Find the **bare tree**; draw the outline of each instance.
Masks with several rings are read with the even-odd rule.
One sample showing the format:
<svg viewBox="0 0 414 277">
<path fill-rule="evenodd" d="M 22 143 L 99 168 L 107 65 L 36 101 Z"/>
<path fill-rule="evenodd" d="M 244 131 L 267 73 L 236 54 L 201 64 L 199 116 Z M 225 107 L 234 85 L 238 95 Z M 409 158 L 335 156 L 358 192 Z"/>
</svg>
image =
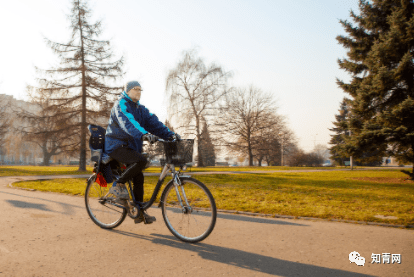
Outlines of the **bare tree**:
<svg viewBox="0 0 414 277">
<path fill-rule="evenodd" d="M 7 134 L 10 127 L 10 119 L 6 110 L 9 105 L 6 100 L 0 99 L 0 155 L 4 155 L 3 145 L 4 145 L 6 137 L 6 133 Z"/>
<path fill-rule="evenodd" d="M 150 144 L 149 143 L 144 145 L 144 149 L 143 151 L 148 154 L 148 157 L 149 161 L 153 161 L 156 158 L 161 159 L 164 152 L 164 148 L 162 143 L 158 143 Z"/>
<path fill-rule="evenodd" d="M 229 91 L 221 105 L 219 111 L 216 116 L 216 123 L 222 132 L 221 140 L 224 145 L 237 152 L 243 153 L 248 157 L 250 166 L 253 165 L 254 152 L 261 143 L 260 137 L 266 129 L 271 129 L 278 125 L 281 119 L 276 113 L 277 108 L 275 102 L 270 94 L 263 93 L 260 89 L 251 86 L 247 89 L 234 89 Z"/>
<path fill-rule="evenodd" d="M 47 70 L 38 70 L 47 76 L 38 79 L 40 86 L 37 91 L 50 93 L 50 107 L 54 112 L 56 107 L 62 108 L 65 117 L 69 119 L 72 124 L 69 128 L 74 132 L 79 134 L 78 146 L 80 153 L 79 170 L 86 170 L 86 136 L 88 123 L 93 123 L 96 117 L 107 116 L 121 87 L 108 85 L 108 82 L 112 83 L 122 76 L 123 58 L 112 62 L 113 55 L 108 41 L 98 39 L 102 32 L 101 21 L 90 24 L 91 12 L 87 5 L 87 0 L 72 0 L 72 8 L 69 17 L 72 34 L 70 41 L 66 43 L 58 43 L 47 40 L 48 44 L 60 58 L 60 66 Z"/>
<path fill-rule="evenodd" d="M 203 161 L 201 148 L 202 118 L 207 119 L 213 115 L 217 103 L 227 92 L 226 88 L 227 80 L 231 75 L 229 72 L 225 72 L 220 66 L 213 63 L 207 66 L 201 58 L 197 57 L 195 49 L 183 52 L 182 58 L 179 62 L 176 67 L 170 70 L 166 82 L 166 91 L 169 102 L 169 117 L 179 122 L 178 129 L 184 129 L 186 134 L 195 134 L 197 142 L 198 166 L 203 166 Z"/>
<path fill-rule="evenodd" d="M 161 157 L 163 156 L 164 152 L 164 145 L 161 143 L 148 144 L 150 143 L 146 144 L 145 143 L 143 151 L 149 155 L 148 159 L 151 161 L 158 157 L 158 158 L 162 159 Z M 167 119 L 164 124 L 167 127 L 173 132 L 174 132 L 174 129 L 170 122 Z"/>
<path fill-rule="evenodd" d="M 319 156 L 324 160 L 330 159 L 329 158 L 330 154 L 327 145 L 319 144 L 317 144 L 314 148 L 313 153 L 315 153 Z"/>
<path fill-rule="evenodd" d="M 319 155 L 313 152 L 311 153 L 305 153 L 303 150 L 299 149 L 289 158 L 288 162 L 289 166 L 305 166 L 314 167 L 321 166 L 323 162 L 323 158 Z"/>
<path fill-rule="evenodd" d="M 22 123 L 20 127 L 16 128 L 22 135 L 24 141 L 33 143 L 42 149 L 43 157 L 43 165 L 48 166 L 52 156 L 60 154 L 64 152 L 71 154 L 75 151 L 78 144 L 79 131 L 70 129 L 73 123 L 74 118 L 66 116 L 71 113 L 65 107 L 59 108 L 55 106 L 51 106 L 50 93 L 46 90 L 41 90 L 34 94 L 29 93 L 33 109 L 29 110 L 15 107 L 14 111 L 18 118 L 21 119 Z"/>
<path fill-rule="evenodd" d="M 296 141 L 293 132 L 287 128 L 286 124 L 283 117 L 275 114 L 271 114 L 268 120 L 274 120 L 275 124 L 265 129 L 260 130 L 253 138 L 253 153 L 254 157 L 258 162 L 259 166 L 261 166 L 263 160 L 267 162 L 268 165 L 281 165 L 282 155 L 282 147 L 283 149 L 283 155 L 285 159 L 289 156 L 291 147 L 292 145 L 296 145 Z"/>
</svg>

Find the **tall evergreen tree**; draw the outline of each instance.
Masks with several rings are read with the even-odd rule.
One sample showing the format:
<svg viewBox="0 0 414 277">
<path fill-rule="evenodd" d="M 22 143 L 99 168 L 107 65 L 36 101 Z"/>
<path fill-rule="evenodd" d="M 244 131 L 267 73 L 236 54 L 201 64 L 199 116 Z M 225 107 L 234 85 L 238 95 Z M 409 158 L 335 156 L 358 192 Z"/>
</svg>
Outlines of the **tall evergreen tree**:
<svg viewBox="0 0 414 277">
<path fill-rule="evenodd" d="M 354 156 L 359 156 L 375 145 L 379 150 L 387 148 L 388 154 L 396 157 L 402 162 L 414 163 L 414 62 L 413 58 L 414 40 L 414 4 L 412 0 L 375 0 L 371 2 L 359 0 L 360 16 L 351 12 L 351 16 L 357 27 L 346 21 L 340 21 L 349 36 L 338 36 L 337 40 L 348 50 L 348 59 L 339 60 L 340 67 L 352 75 L 352 80 L 348 84 L 338 80 L 338 83 L 343 90 L 351 95 L 353 99 L 349 101 L 350 106 L 349 127 L 352 132 L 351 139 L 345 144 L 346 151 Z M 414 173 L 409 173 L 413 179 Z"/>
<path fill-rule="evenodd" d="M 202 128 L 200 144 L 201 156 L 202 157 L 204 166 L 213 166 L 215 165 L 215 161 L 216 159 L 214 146 L 211 139 L 207 124 L 205 120 L 204 121 L 203 128 Z"/>
<path fill-rule="evenodd" d="M 333 123 L 335 127 L 328 130 L 335 133 L 331 137 L 330 144 L 332 145 L 330 149 L 331 154 L 331 158 L 338 164 L 342 165 L 345 160 L 349 160 L 349 155 L 345 151 L 344 147 L 345 143 L 345 139 L 349 136 L 348 121 L 347 123 L 348 116 L 349 110 L 348 112 L 348 107 L 346 103 L 347 99 L 345 97 L 340 105 L 339 114 L 335 115 L 336 121 Z"/>
<path fill-rule="evenodd" d="M 109 41 L 98 39 L 102 32 L 101 21 L 90 23 L 91 11 L 88 7 L 87 0 L 73 0 L 70 18 L 71 38 L 68 43 L 58 43 L 47 40 L 48 44 L 60 58 L 60 63 L 58 67 L 47 70 L 39 70 L 47 76 L 38 79 L 40 84 L 37 89 L 40 94 L 49 93 L 49 98 L 51 102 L 49 109 L 62 108 L 62 114 L 68 118 L 67 122 L 75 122 L 68 127 L 75 133 L 79 133 L 80 138 L 77 147 L 80 152 L 80 159 L 79 170 L 86 170 L 86 145 L 87 125 L 94 122 L 97 117 L 108 116 L 114 100 L 121 87 L 112 84 L 123 74 L 122 70 L 123 60 L 122 56 L 119 60 L 112 61 L 113 56 Z"/>
<path fill-rule="evenodd" d="M 352 138 L 348 118 L 350 112 L 349 110 L 349 106 L 347 103 L 349 99 L 344 98 L 340 105 L 339 114 L 335 116 L 337 121 L 332 123 L 335 125 L 335 128 L 328 129 L 336 134 L 331 135 L 330 145 L 332 145 L 330 149 L 331 154 L 331 158 L 338 164 L 343 165 L 345 161 L 350 161 L 350 155 L 348 152 L 347 144 L 352 142 Z M 354 159 L 354 164 L 364 166 L 378 166 L 382 164 L 382 158 L 385 154 L 384 145 L 379 147 L 373 145 L 372 147 L 368 147 L 358 155 Z"/>
</svg>

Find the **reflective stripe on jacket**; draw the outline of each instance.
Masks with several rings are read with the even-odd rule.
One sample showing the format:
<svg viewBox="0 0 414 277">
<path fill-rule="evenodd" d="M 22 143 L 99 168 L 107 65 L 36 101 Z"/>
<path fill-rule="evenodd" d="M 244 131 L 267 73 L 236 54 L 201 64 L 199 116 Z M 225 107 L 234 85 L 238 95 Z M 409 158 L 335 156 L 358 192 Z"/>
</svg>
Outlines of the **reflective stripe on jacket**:
<svg viewBox="0 0 414 277">
<path fill-rule="evenodd" d="M 126 146 L 140 153 L 142 150 L 142 136 L 148 132 L 157 136 L 163 139 L 167 139 L 174 134 L 163 123 L 159 121 L 158 117 L 150 112 L 146 107 L 132 101 L 130 97 L 124 91 L 114 105 L 111 112 L 105 137 L 104 156 L 108 155 L 117 148 L 122 146 Z"/>
</svg>

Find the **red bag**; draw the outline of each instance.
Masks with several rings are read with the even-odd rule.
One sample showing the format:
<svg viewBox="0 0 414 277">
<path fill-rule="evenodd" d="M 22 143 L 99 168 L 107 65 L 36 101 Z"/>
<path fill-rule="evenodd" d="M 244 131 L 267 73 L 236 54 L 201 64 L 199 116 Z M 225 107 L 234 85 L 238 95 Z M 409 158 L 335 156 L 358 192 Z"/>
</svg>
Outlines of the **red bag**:
<svg viewBox="0 0 414 277">
<path fill-rule="evenodd" d="M 100 173 L 99 172 L 95 181 L 97 183 L 102 187 L 107 187 L 107 183 L 103 176 L 101 172 Z"/>
</svg>

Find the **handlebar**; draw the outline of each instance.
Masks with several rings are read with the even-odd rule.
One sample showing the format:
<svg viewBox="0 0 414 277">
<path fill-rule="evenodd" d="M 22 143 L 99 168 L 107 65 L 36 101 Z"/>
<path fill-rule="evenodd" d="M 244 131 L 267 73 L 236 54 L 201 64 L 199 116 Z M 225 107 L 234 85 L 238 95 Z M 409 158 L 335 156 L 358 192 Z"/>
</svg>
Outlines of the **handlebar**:
<svg viewBox="0 0 414 277">
<path fill-rule="evenodd" d="M 157 142 L 174 142 L 178 141 L 175 139 L 171 141 L 165 140 L 160 138 L 156 136 L 155 135 L 156 141 Z M 142 140 L 145 141 L 149 141 L 147 140 Z"/>
<path fill-rule="evenodd" d="M 162 138 L 157 137 L 157 141 L 162 142 L 172 142 L 181 141 L 182 139 L 179 140 L 175 139 L 171 141 L 160 139 Z"/>
</svg>

